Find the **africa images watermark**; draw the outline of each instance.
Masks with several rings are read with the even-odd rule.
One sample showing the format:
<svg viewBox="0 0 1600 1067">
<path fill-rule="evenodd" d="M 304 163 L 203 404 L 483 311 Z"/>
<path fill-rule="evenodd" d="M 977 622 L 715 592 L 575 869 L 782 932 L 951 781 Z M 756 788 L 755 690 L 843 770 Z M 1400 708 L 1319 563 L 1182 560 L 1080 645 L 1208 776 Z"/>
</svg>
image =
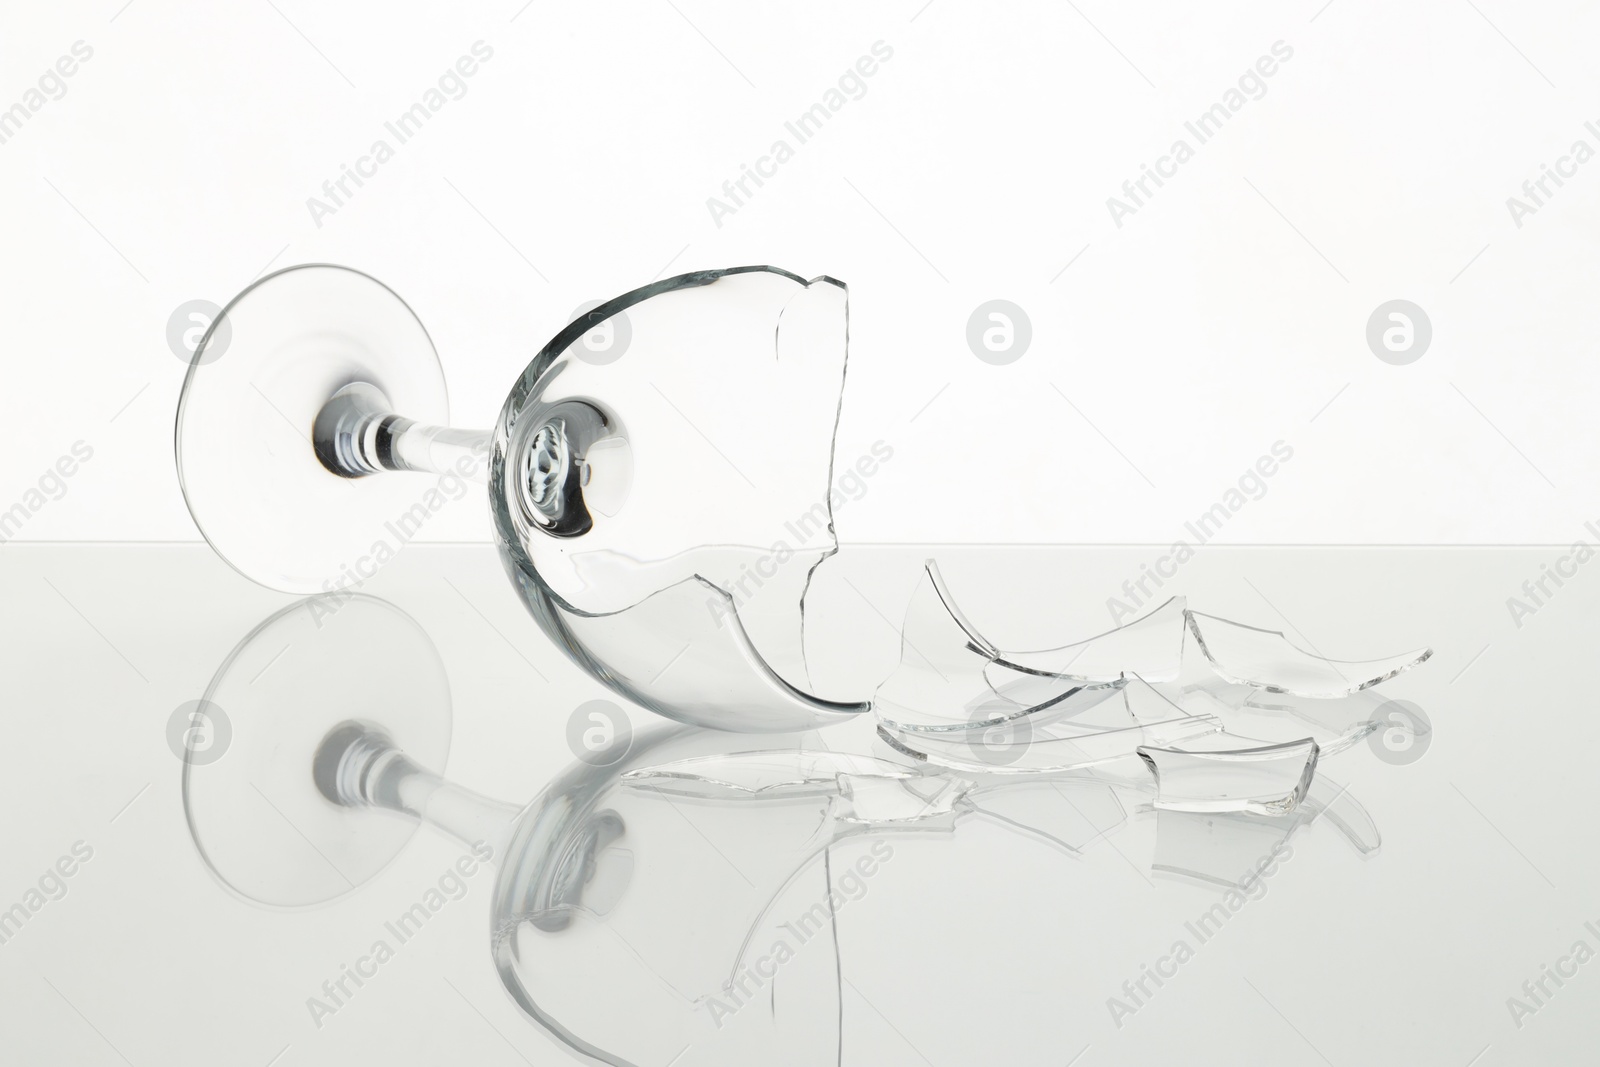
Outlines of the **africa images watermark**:
<svg viewBox="0 0 1600 1067">
<path fill-rule="evenodd" d="M 63 899 L 69 891 L 68 880 L 95 855 L 93 848 L 84 841 L 79 839 L 70 846 L 70 853 L 62 855 L 37 878 L 36 883 L 25 891 L 18 902 L 0 912 L 0 945 L 8 944 L 21 930 L 28 921 L 50 903 Z"/>
<path fill-rule="evenodd" d="M 1565 180 L 1576 177 L 1580 167 L 1596 157 L 1596 150 L 1588 140 L 1581 137 L 1574 140 L 1567 153 L 1557 158 L 1554 165 L 1542 164 L 1539 175 L 1524 181 L 1521 188 L 1521 197 L 1514 195 L 1507 198 L 1506 205 L 1512 221 L 1518 230 L 1524 226 L 1527 218 L 1537 213 L 1566 184 Z M 1600 126 L 1594 119 L 1584 123 L 1584 131 L 1600 143 Z"/>
<path fill-rule="evenodd" d="M 798 516 L 784 523 L 785 538 L 780 538 L 752 563 L 741 564 L 739 576 L 727 582 L 726 597 L 709 595 L 705 604 L 719 627 L 772 579 L 816 536 L 830 534 L 835 516 L 851 503 L 861 500 L 868 492 L 869 482 L 894 455 L 893 447 L 879 439 L 836 479 L 825 500 L 819 500 Z"/>
<path fill-rule="evenodd" d="M 1578 976 L 1581 967 L 1595 957 L 1596 952 L 1586 938 L 1578 938 L 1566 953 L 1557 958 L 1554 964 L 1542 964 L 1537 976 L 1522 983 L 1520 997 L 1515 995 L 1507 998 L 1506 1005 L 1515 1027 L 1520 1030 L 1529 1018 L 1539 1013 L 1567 983 Z M 1585 931 L 1600 942 L 1600 924 L 1591 919 L 1584 924 Z"/>
<path fill-rule="evenodd" d="M 867 894 L 869 881 L 893 858 L 894 850 L 890 843 L 881 839 L 873 842 L 867 855 L 863 855 L 834 879 L 826 894 L 795 918 L 780 924 L 781 933 L 767 951 L 738 972 L 723 988 L 723 996 L 709 995 L 703 1002 L 718 1030 L 770 984 L 782 967 L 797 956 L 799 950 L 819 935 L 831 929 L 838 913 Z"/>
<path fill-rule="evenodd" d="M 94 49 L 81 39 L 70 45 L 69 54 L 60 56 L 52 66 L 39 75 L 34 85 L 23 92 L 18 102 L 0 111 L 0 145 L 7 143 L 16 136 L 27 122 L 50 102 L 62 99 L 68 92 L 67 80 L 74 76 L 94 55 Z"/>
<path fill-rule="evenodd" d="M 1264 898 L 1269 888 L 1267 882 L 1293 855 L 1293 849 L 1287 840 L 1282 840 L 1248 869 L 1235 885 L 1224 893 L 1222 899 L 1196 918 L 1185 923 L 1186 934 L 1192 936 L 1194 943 L 1186 936 L 1177 938 L 1168 951 L 1152 964 L 1141 964 L 1139 976 L 1124 981 L 1121 990 L 1122 996 L 1108 996 L 1106 1004 L 1116 1028 L 1120 1030 L 1126 1021 L 1148 1005 L 1155 993 L 1178 974 L 1182 966 L 1194 958 L 1197 948 L 1211 941 L 1226 924 L 1250 903 Z"/>
<path fill-rule="evenodd" d="M 338 576 L 324 580 L 323 590 L 326 595 L 314 598 L 309 604 L 312 616 L 319 629 L 324 618 L 334 615 L 355 595 L 353 590 L 372 577 L 410 541 L 418 534 L 431 518 L 443 511 L 449 504 L 463 499 L 470 491 L 470 481 L 487 458 L 488 445 L 484 442 L 456 460 L 454 465 L 437 476 L 433 484 L 407 509 L 384 523 L 384 535 L 377 538 L 367 551 L 348 564 L 342 565 Z"/>
<path fill-rule="evenodd" d="M 1268 92 L 1267 80 L 1295 55 L 1292 47 L 1280 39 L 1271 45 L 1269 54 L 1260 56 L 1215 103 L 1192 120 L 1184 122 L 1184 130 L 1195 140 L 1193 145 L 1181 136 L 1173 142 L 1167 153 L 1157 158 L 1154 165 L 1141 164 L 1141 174 L 1124 182 L 1121 191 L 1126 200 L 1115 196 L 1108 197 L 1106 204 L 1112 222 L 1120 230 L 1126 217 L 1137 213 L 1168 180 L 1177 176 L 1180 167 L 1194 158 L 1197 147 L 1205 144 L 1221 131 L 1225 124 L 1251 101 L 1262 99 Z"/>
<path fill-rule="evenodd" d="M 468 880 L 494 859 L 493 849 L 486 843 L 480 841 L 448 867 L 411 907 L 382 926 L 386 935 L 376 938 L 366 953 L 356 958 L 352 965 L 341 964 L 338 974 L 322 983 L 321 996 L 314 994 L 305 1000 L 314 1027 L 321 1030 L 327 1017 L 335 1015 L 371 980 L 377 976 L 380 968 L 394 958 L 398 949 L 417 935 L 426 924 L 450 902 L 464 899 L 469 889 Z"/>
<path fill-rule="evenodd" d="M 312 220 L 319 230 L 325 217 L 335 214 L 350 201 L 366 181 L 377 176 L 379 167 L 393 159 L 399 146 L 403 146 L 420 132 L 428 122 L 450 102 L 462 99 L 468 92 L 467 80 L 479 72 L 480 65 L 488 62 L 495 56 L 493 48 L 480 39 L 470 46 L 470 53 L 461 56 L 437 78 L 435 86 L 428 88 L 417 101 L 391 121 L 384 122 L 384 129 L 394 143 L 382 137 L 375 140 L 353 165 L 341 164 L 338 176 L 325 181 L 322 186 L 322 197 L 312 196 L 305 201 Z"/>
<path fill-rule="evenodd" d="M 867 93 L 867 80 L 875 75 L 894 55 L 894 49 L 882 39 L 871 44 L 870 53 L 861 56 L 839 76 L 835 85 L 826 90 L 819 101 L 792 120 L 784 123 L 785 137 L 776 138 L 765 154 L 757 158 L 754 164 L 741 164 L 741 175 L 723 182 L 720 196 L 707 197 L 706 205 L 712 220 L 718 228 L 722 228 L 724 218 L 734 214 L 754 196 L 753 184 L 757 190 L 777 174 L 779 167 L 794 158 L 797 148 L 810 140 L 838 113 L 850 102 L 862 99 Z"/>
<path fill-rule="evenodd" d="M 1539 576 L 1523 580 L 1520 597 L 1515 595 L 1507 598 L 1506 605 L 1515 627 L 1521 630 L 1525 619 L 1538 613 L 1568 581 L 1578 576 L 1579 568 L 1595 557 L 1600 540 L 1600 526 L 1593 521 L 1585 522 L 1585 530 L 1594 540 L 1594 545 L 1580 538 L 1572 543 L 1567 552 L 1551 562 L 1541 563 Z"/>
<path fill-rule="evenodd" d="M 1114 595 L 1108 598 L 1107 607 L 1116 626 L 1136 614 L 1195 554 L 1197 548 L 1209 542 L 1229 520 L 1245 508 L 1250 502 L 1262 499 L 1269 491 L 1269 481 L 1294 455 L 1294 448 L 1280 439 L 1239 476 L 1235 485 L 1225 490 L 1220 499 L 1195 519 L 1185 523 L 1185 532 L 1194 539 L 1192 544 L 1187 538 L 1179 538 L 1167 552 L 1150 563 L 1141 564 L 1139 577 L 1124 580 L 1121 597 Z"/>
<path fill-rule="evenodd" d="M 51 503 L 61 500 L 69 490 L 69 481 L 94 455 L 94 449 L 82 439 L 72 445 L 68 453 L 61 456 L 39 476 L 35 484 L 25 491 L 18 501 L 0 513 L 0 543 L 13 539 L 27 522 Z"/>
</svg>

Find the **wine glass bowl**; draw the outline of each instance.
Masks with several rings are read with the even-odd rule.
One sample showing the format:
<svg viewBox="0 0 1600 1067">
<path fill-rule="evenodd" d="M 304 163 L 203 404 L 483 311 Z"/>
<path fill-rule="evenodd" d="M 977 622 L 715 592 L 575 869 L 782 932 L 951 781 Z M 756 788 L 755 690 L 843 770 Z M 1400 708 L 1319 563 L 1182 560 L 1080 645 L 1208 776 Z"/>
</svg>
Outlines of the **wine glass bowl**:
<svg viewBox="0 0 1600 1067">
<path fill-rule="evenodd" d="M 772 267 L 741 267 L 666 278 L 604 303 L 558 332 L 514 383 L 493 432 L 450 428 L 443 375 L 427 330 L 393 291 L 361 272 L 327 264 L 286 268 L 253 284 L 223 309 L 195 351 L 177 414 L 177 461 L 186 503 L 207 540 L 235 569 L 265 586 L 305 594 L 357 587 L 402 548 L 431 514 L 426 487 L 393 473 L 416 472 L 486 481 L 496 543 L 514 587 L 541 629 L 586 672 L 640 705 L 680 721 L 727 730 L 783 733 L 843 721 L 866 709 L 866 702 L 814 695 L 805 658 L 802 603 L 815 567 L 836 550 L 831 514 L 832 453 L 846 362 L 846 292 L 833 278 L 806 279 Z M 628 318 L 626 351 L 592 360 L 580 341 L 601 323 Z M 225 329 L 232 340 L 221 359 L 209 359 L 211 339 Z"/>
</svg>

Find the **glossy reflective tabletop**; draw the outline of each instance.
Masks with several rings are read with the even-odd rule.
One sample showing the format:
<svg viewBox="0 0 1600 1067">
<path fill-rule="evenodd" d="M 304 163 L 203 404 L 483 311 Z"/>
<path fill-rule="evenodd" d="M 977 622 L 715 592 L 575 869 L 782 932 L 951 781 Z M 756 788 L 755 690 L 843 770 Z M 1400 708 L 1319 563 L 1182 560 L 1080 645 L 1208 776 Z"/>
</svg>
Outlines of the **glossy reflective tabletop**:
<svg viewBox="0 0 1600 1067">
<path fill-rule="evenodd" d="M 839 864 L 871 853 L 864 844 L 834 858 L 834 938 L 794 945 L 796 959 L 749 997 L 754 1012 L 831 1015 L 824 1041 L 789 1040 L 764 1062 L 881 1065 L 1420 1064 L 1449 1066 L 1588 1062 L 1600 1025 L 1600 860 L 1591 846 L 1600 799 L 1592 666 L 1600 638 L 1600 577 L 1586 572 L 1536 586 L 1564 549 L 1205 548 L 1158 586 L 1144 577 L 1165 553 L 1160 547 L 845 546 L 818 571 L 809 606 L 809 665 L 833 690 L 868 694 L 900 661 L 899 622 L 929 556 L 974 624 L 1000 647 L 1049 647 L 1107 629 L 1110 597 L 1144 610 L 1181 591 L 1195 610 L 1277 630 L 1331 658 L 1364 659 L 1431 644 L 1433 659 L 1383 686 L 1432 720 L 1426 752 L 1396 760 L 1359 745 L 1326 768 L 1369 813 L 1383 846 L 1364 856 L 1326 819 L 1297 828 L 1280 850 L 1229 823 L 1128 809 L 1062 843 L 996 819 L 898 836 L 867 872 L 845 882 Z M 507 996 L 489 951 L 493 871 L 452 876 L 463 846 L 423 830 L 367 883 L 327 904 L 305 909 L 266 909 L 228 890 L 201 861 L 186 824 L 170 725 L 247 633 L 293 599 L 251 586 L 202 546 L 11 545 L 0 548 L 0 649 L 8 743 L 0 752 L 6 843 L 0 871 L 0 999 L 6 1062 L 107 1064 L 570 1063 L 576 1058 Z M 454 715 L 446 777 L 477 792 L 521 805 L 582 757 L 574 716 L 592 700 L 622 704 L 564 658 L 528 618 L 490 547 L 416 545 L 362 589 L 408 612 L 436 646 L 448 676 Z M 634 1008 L 604 1002 L 633 995 L 652 960 L 653 934 L 633 922 L 612 951 L 542 976 L 569 998 L 550 1012 L 564 1025 L 631 1012 L 635 1029 L 678 1026 L 671 993 Z M 702 878 L 713 895 L 762 827 L 731 833 L 710 808 L 684 803 L 646 851 L 662 887 Z M 800 740 L 807 747 L 885 757 L 866 718 Z M 749 1063 L 752 1049 L 711 1034 L 678 1050 L 679 1065 Z M 708 968 L 735 968 L 740 949 L 709 938 L 685 948 Z M 1233 891 L 1219 875 L 1267 858 L 1268 871 Z M 393 920 L 432 899 L 427 923 L 398 939 Z M 1056 828 L 1062 809 L 1017 815 Z M 645 732 L 655 718 L 625 707 L 632 730 Z M 661 908 L 662 945 L 677 918 Z"/>
</svg>

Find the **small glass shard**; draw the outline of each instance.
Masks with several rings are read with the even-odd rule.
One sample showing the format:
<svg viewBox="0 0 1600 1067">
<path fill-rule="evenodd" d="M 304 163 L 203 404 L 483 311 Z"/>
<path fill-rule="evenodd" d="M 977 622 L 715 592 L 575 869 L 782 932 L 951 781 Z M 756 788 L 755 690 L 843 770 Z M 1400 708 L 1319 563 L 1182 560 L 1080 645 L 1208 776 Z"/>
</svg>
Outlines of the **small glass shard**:
<svg viewBox="0 0 1600 1067">
<path fill-rule="evenodd" d="M 1000 652 L 991 676 L 999 684 L 1015 673 L 1070 678 L 1086 682 L 1104 682 L 1135 674 L 1152 683 L 1177 680 L 1181 667 L 1187 602 L 1185 597 L 1173 597 L 1146 615 L 1127 624 L 1088 639 L 1053 649 L 1028 652 Z"/>
<path fill-rule="evenodd" d="M 1187 619 L 1197 644 L 1220 677 L 1230 682 L 1257 687 L 1268 691 L 1317 698 L 1344 697 L 1384 682 L 1430 658 L 1432 649 L 1423 649 L 1401 655 L 1372 661 L 1345 661 L 1329 659 L 1303 650 L 1291 643 L 1282 632 L 1256 628 L 1190 610 Z"/>
<path fill-rule="evenodd" d="M 1269 816 L 1291 813 L 1306 795 L 1316 768 L 1318 747 L 1310 738 L 1284 744 L 1231 750 L 1200 750 L 1203 744 L 1190 743 L 1182 748 L 1142 746 L 1137 750 L 1156 778 L 1156 809 L 1197 812 L 1252 812 Z M 1213 739 L 1224 744 L 1229 738 Z"/>
</svg>

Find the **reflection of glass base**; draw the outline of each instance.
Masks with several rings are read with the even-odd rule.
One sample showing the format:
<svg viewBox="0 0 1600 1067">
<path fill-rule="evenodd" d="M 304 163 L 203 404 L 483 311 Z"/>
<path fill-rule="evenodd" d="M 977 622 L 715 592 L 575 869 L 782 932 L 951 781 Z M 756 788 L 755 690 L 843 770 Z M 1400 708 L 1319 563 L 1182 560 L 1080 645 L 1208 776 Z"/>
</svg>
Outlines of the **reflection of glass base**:
<svg viewBox="0 0 1600 1067">
<path fill-rule="evenodd" d="M 422 765 L 442 771 L 451 741 L 451 699 L 445 669 L 430 639 L 408 615 L 381 601 L 365 596 L 312 597 L 278 612 L 244 639 L 219 669 L 201 706 L 211 720 L 212 747 L 190 752 L 184 766 L 184 804 L 193 837 L 205 862 L 228 887 L 254 902 L 276 906 L 307 906 L 333 899 L 368 881 L 390 862 L 416 829 L 416 821 L 382 810 L 338 806 L 325 797 L 312 777 L 315 758 L 326 735 L 351 719 L 376 726 Z M 382 663 L 383 670 L 361 670 L 369 663 Z"/>
<path fill-rule="evenodd" d="M 270 274 L 241 293 L 221 312 L 197 348 L 184 385 L 177 418 L 177 458 L 180 481 L 192 516 L 213 548 L 238 571 L 257 582 L 289 592 L 316 593 L 351 584 L 373 573 L 407 539 L 407 520 L 431 483 L 408 477 L 342 477 L 329 471 L 315 454 L 311 438 L 316 415 L 336 391 L 356 381 L 377 386 L 394 412 L 431 425 L 448 425 L 448 400 L 443 374 L 431 340 L 415 314 L 393 291 L 363 273 L 331 265 L 304 265 Z"/>
</svg>

